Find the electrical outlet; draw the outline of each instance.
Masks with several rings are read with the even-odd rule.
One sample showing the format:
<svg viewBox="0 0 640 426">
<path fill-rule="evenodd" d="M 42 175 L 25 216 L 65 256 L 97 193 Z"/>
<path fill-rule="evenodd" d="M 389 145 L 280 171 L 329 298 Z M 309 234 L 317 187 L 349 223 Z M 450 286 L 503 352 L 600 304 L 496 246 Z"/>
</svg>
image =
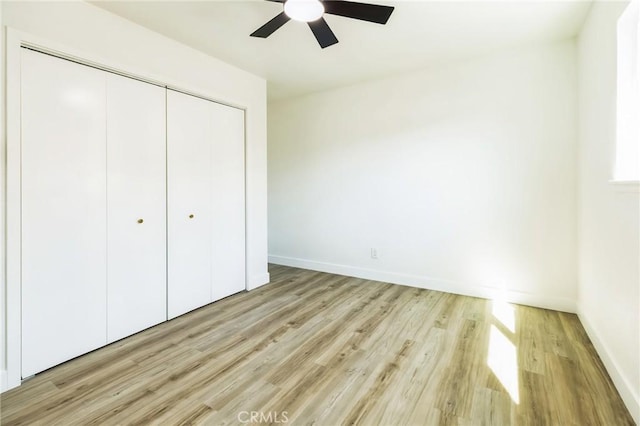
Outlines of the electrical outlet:
<svg viewBox="0 0 640 426">
<path fill-rule="evenodd" d="M 376 248 L 371 248 L 371 258 L 374 259 L 378 259 L 378 252 Z"/>
</svg>

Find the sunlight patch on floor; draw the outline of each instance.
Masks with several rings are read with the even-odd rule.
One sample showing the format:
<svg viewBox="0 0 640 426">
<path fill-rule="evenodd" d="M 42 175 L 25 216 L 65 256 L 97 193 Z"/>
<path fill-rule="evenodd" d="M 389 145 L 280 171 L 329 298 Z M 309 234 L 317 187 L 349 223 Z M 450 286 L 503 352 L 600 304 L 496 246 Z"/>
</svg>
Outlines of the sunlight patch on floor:
<svg viewBox="0 0 640 426">
<path fill-rule="evenodd" d="M 492 300 L 492 313 L 494 317 L 512 333 L 515 333 L 515 308 L 510 304 L 502 301 L 496 300 Z"/>
<path fill-rule="evenodd" d="M 517 354 L 515 345 L 494 325 L 491 326 L 487 363 L 488 365 L 510 396 L 514 403 L 519 404 L 519 394 Z"/>
</svg>

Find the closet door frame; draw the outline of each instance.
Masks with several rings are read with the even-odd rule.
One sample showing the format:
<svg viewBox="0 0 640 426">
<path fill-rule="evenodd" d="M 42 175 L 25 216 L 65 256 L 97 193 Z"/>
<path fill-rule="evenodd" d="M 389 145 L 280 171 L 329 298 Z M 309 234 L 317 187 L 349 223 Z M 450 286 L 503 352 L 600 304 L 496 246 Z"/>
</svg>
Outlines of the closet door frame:
<svg viewBox="0 0 640 426">
<path fill-rule="evenodd" d="M 247 151 L 246 120 L 248 109 L 246 105 L 239 104 L 198 93 L 198 89 L 193 90 L 185 89 L 190 84 L 170 78 L 159 77 L 149 78 L 138 70 L 132 70 L 126 65 L 106 60 L 100 56 L 63 45 L 49 39 L 33 35 L 10 27 L 6 27 L 5 47 L 6 57 L 6 150 L 0 149 L 0 184 L 5 186 L 4 199 L 0 199 L 4 208 L 0 209 L 4 217 L 0 217 L 0 235 L 4 244 L 0 244 L 0 259 L 4 253 L 5 263 L 0 262 L 0 280 L 4 280 L 6 315 L 6 345 L 5 362 L 6 368 L 0 375 L 0 391 L 4 391 L 20 386 L 22 382 L 21 370 L 21 226 L 21 49 L 26 48 L 89 66 L 149 83 L 239 109 L 245 112 L 244 164 L 245 182 L 245 230 L 247 226 Z M 245 231 L 245 290 L 249 290 L 248 281 L 249 273 L 247 259 L 247 234 Z"/>
</svg>

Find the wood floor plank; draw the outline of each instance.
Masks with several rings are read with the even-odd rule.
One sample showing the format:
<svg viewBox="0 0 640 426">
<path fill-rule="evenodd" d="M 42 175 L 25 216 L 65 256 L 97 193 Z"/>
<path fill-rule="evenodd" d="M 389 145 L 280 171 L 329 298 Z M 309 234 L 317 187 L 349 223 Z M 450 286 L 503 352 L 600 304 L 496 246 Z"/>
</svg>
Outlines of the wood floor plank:
<svg viewBox="0 0 640 426">
<path fill-rule="evenodd" d="M 545 375 L 546 373 L 545 352 L 543 342 L 543 335 L 537 328 L 535 319 L 537 311 L 533 308 L 522 307 L 520 310 L 520 320 L 517 326 L 517 342 L 520 349 L 518 353 L 519 359 L 519 364 L 523 370 L 535 373 Z"/>
<path fill-rule="evenodd" d="M 0 397 L 0 420 L 3 425 L 234 425 L 243 423 L 282 424 L 284 414 L 288 424 L 331 426 L 343 424 L 379 425 L 630 425 L 634 423 L 576 315 L 287 267 L 274 265 L 270 267 L 271 283 L 251 292 L 241 292 L 46 371 Z"/>
</svg>

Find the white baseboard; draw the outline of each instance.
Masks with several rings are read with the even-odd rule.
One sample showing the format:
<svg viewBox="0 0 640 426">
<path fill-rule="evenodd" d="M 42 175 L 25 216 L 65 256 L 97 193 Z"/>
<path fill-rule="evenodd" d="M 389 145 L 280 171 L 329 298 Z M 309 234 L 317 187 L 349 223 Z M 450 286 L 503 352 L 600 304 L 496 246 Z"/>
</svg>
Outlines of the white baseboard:
<svg viewBox="0 0 640 426">
<path fill-rule="evenodd" d="M 247 290 L 253 290 L 264 285 L 269 283 L 270 281 L 270 277 L 269 273 L 265 273 L 263 274 L 255 275 L 251 277 L 247 280 Z"/>
<path fill-rule="evenodd" d="M 588 335 L 621 397 L 636 423 L 640 425 L 640 396 L 637 391 L 629 382 L 623 373 L 615 359 L 615 357 L 607 348 L 607 346 L 579 304 L 578 304 L 578 317 Z"/>
<path fill-rule="evenodd" d="M 574 300 L 569 298 L 563 298 L 551 297 L 523 292 L 506 290 L 485 286 L 476 286 L 423 276 L 413 275 L 356 267 L 274 255 L 269 255 L 269 262 L 275 264 L 367 279 L 457 294 L 488 299 L 498 299 L 508 302 L 572 313 L 576 313 L 576 304 Z"/>
</svg>

